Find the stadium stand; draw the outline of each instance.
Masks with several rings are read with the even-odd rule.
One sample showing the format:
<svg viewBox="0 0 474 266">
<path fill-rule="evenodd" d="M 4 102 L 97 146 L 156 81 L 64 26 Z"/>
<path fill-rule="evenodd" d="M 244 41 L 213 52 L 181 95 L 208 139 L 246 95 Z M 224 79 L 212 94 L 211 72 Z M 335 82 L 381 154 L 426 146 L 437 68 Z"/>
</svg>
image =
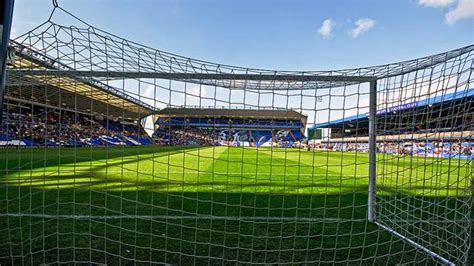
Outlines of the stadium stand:
<svg viewBox="0 0 474 266">
<path fill-rule="evenodd" d="M 10 76 L 5 97 L 5 109 L 0 130 L 0 146 L 86 146 L 109 145 L 148 145 L 154 144 L 141 125 L 141 120 L 153 112 L 154 108 L 97 80 L 71 76 L 65 76 L 57 79 L 47 79 L 39 77 L 24 77 Z M 15 54 L 14 60 L 9 67 L 27 66 L 39 69 L 59 69 L 67 67 L 58 64 L 43 54 L 30 47 L 26 47 L 10 40 L 10 48 Z"/>
<path fill-rule="evenodd" d="M 415 101 L 387 107 L 377 111 L 377 120 L 383 121 L 384 127 L 377 139 L 378 152 L 393 154 L 428 156 L 437 156 L 445 158 L 453 157 L 465 159 L 474 159 L 474 133 L 472 129 L 474 125 L 473 120 L 474 108 L 471 104 L 474 98 L 474 88 L 471 88 L 441 95 L 436 95 Z M 312 129 L 320 129 L 327 130 L 327 137 L 321 139 L 320 143 L 311 142 L 311 147 L 316 148 L 343 151 L 355 151 L 368 152 L 368 114 L 360 114 L 314 125 Z M 428 123 L 419 123 L 415 121 L 428 121 Z"/>
<path fill-rule="evenodd" d="M 156 129 L 153 136 L 156 142 L 163 145 L 213 145 L 236 146 L 268 146 L 291 147 L 296 143 L 306 138 L 303 133 L 306 126 L 307 117 L 293 110 L 279 109 L 261 109 L 257 110 L 247 109 L 200 108 L 186 107 L 169 107 L 157 112 L 155 121 Z"/>
</svg>

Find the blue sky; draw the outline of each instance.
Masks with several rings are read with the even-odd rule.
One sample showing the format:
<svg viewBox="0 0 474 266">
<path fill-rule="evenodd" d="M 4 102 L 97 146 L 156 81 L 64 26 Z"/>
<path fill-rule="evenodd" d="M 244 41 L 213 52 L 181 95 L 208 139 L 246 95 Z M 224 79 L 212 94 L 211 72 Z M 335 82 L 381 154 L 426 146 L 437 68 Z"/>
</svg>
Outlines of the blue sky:
<svg viewBox="0 0 474 266">
<path fill-rule="evenodd" d="M 474 43 L 474 0 L 382 0 L 360 1 L 351 0 L 341 1 L 328 0 L 312 1 L 293 0 L 229 1 L 207 0 L 189 1 L 141 0 L 59 0 L 60 5 L 91 24 L 115 34 L 155 48 L 191 57 L 214 62 L 250 67 L 290 70 L 322 70 L 348 68 L 380 64 L 415 58 L 456 48 Z M 16 0 L 12 34 L 17 35 L 47 19 L 52 6 L 51 0 Z"/>
</svg>

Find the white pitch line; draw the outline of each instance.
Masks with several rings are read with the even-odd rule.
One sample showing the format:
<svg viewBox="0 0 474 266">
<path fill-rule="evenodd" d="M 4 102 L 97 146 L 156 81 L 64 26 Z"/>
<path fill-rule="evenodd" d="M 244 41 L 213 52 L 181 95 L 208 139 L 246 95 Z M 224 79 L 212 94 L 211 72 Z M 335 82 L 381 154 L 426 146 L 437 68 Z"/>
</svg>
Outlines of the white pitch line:
<svg viewBox="0 0 474 266">
<path fill-rule="evenodd" d="M 216 220 L 256 221 L 287 221 L 310 222 L 359 222 L 366 221 L 366 219 L 352 219 L 330 218 L 317 218 L 295 217 L 278 217 L 270 216 L 272 217 L 260 216 L 229 216 L 193 215 L 180 216 L 158 215 L 107 215 L 103 216 L 95 215 L 60 215 L 40 214 L 18 213 L 1 213 L 0 217 L 27 217 L 51 219 L 65 219 L 88 220 L 105 220 L 128 219 L 158 220 L 191 220 L 195 219 Z"/>
<path fill-rule="evenodd" d="M 27 217 L 51 219 L 65 219 L 88 220 L 107 220 L 130 219 L 155 220 L 194 220 L 198 219 L 209 220 L 223 220 L 246 221 L 271 221 L 318 222 L 338 223 L 339 222 L 368 222 L 368 220 L 363 218 L 357 219 L 330 218 L 316 217 L 312 218 L 304 217 L 297 217 L 255 216 L 223 216 L 201 215 L 186 215 L 182 216 L 176 215 L 177 216 L 163 215 L 103 215 L 105 216 L 97 215 L 63 215 L 20 213 L 0 213 L 0 217 Z M 446 220 L 415 220 L 411 219 L 409 220 L 390 220 L 391 222 L 416 223 L 441 223 L 464 222 L 466 221 Z"/>
</svg>

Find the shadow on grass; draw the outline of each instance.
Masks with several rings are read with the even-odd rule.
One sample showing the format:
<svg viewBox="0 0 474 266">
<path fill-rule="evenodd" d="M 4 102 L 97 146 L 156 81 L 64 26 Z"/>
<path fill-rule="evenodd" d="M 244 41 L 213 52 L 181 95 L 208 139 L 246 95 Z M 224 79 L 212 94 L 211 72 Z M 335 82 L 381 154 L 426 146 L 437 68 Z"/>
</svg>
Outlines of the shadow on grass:
<svg viewBox="0 0 474 266">
<path fill-rule="evenodd" d="M 0 149 L 0 156 L 3 160 L 0 160 L 0 178 L 11 172 L 41 168 L 58 166 L 68 164 L 75 164 L 85 162 L 107 160 L 115 159 L 123 157 L 155 154 L 157 157 L 198 150 L 198 147 L 160 146 L 123 146 L 119 147 L 99 147 L 77 148 L 63 148 L 15 149 L 11 148 L 5 149 Z"/>
<path fill-rule="evenodd" d="M 363 192 L 324 195 L 197 192 L 184 192 L 178 193 L 143 190 L 129 191 L 102 191 L 69 189 L 47 190 L 24 187 L 11 187 L 0 189 L 0 204 L 0 213 L 19 213 L 40 215 L 35 217 L 0 216 L 0 262 L 7 264 L 14 263 L 34 264 L 78 261 L 114 264 L 120 263 L 157 262 L 176 264 L 241 263 L 312 263 L 369 264 L 376 263 L 389 264 L 410 263 L 435 264 L 435 260 L 366 220 L 367 210 L 367 194 Z M 428 212 L 443 211 L 429 203 L 442 202 L 448 206 L 458 207 L 456 200 L 445 202 L 446 198 L 406 198 L 405 194 L 384 198 L 400 208 L 413 205 L 413 209 L 405 209 L 405 213 L 421 221 Z M 459 233 L 461 223 L 439 224 L 422 227 L 423 221 L 410 223 L 402 222 L 403 228 L 421 238 L 435 240 L 447 235 L 448 230 Z M 452 236 L 443 247 L 446 256 L 460 256 L 464 247 Z M 110 217 L 105 219 L 74 219 L 59 215 Z M 427 236 L 419 233 L 420 228 L 426 229 Z M 387 210 L 386 220 L 393 210 Z M 219 219 L 204 218 L 211 216 Z"/>
</svg>

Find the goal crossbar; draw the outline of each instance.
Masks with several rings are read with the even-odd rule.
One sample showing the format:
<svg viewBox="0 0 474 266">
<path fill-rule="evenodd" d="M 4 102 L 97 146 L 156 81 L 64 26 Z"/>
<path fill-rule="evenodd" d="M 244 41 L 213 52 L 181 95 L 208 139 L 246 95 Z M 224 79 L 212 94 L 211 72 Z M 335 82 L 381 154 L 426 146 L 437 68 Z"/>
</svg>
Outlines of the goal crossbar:
<svg viewBox="0 0 474 266">
<path fill-rule="evenodd" d="M 378 78 L 371 76 L 356 76 L 334 75 L 314 75 L 310 74 L 306 75 L 272 74 L 256 74 L 212 73 L 182 73 L 160 72 L 121 71 L 96 71 L 74 70 L 65 70 L 23 69 L 11 69 L 7 72 L 17 75 L 40 76 L 77 76 L 103 78 L 116 78 L 133 79 L 137 78 L 156 79 L 181 80 L 238 80 L 269 81 L 290 81 L 309 82 L 313 81 L 336 82 L 353 82 L 362 83 L 376 80 Z"/>
</svg>

